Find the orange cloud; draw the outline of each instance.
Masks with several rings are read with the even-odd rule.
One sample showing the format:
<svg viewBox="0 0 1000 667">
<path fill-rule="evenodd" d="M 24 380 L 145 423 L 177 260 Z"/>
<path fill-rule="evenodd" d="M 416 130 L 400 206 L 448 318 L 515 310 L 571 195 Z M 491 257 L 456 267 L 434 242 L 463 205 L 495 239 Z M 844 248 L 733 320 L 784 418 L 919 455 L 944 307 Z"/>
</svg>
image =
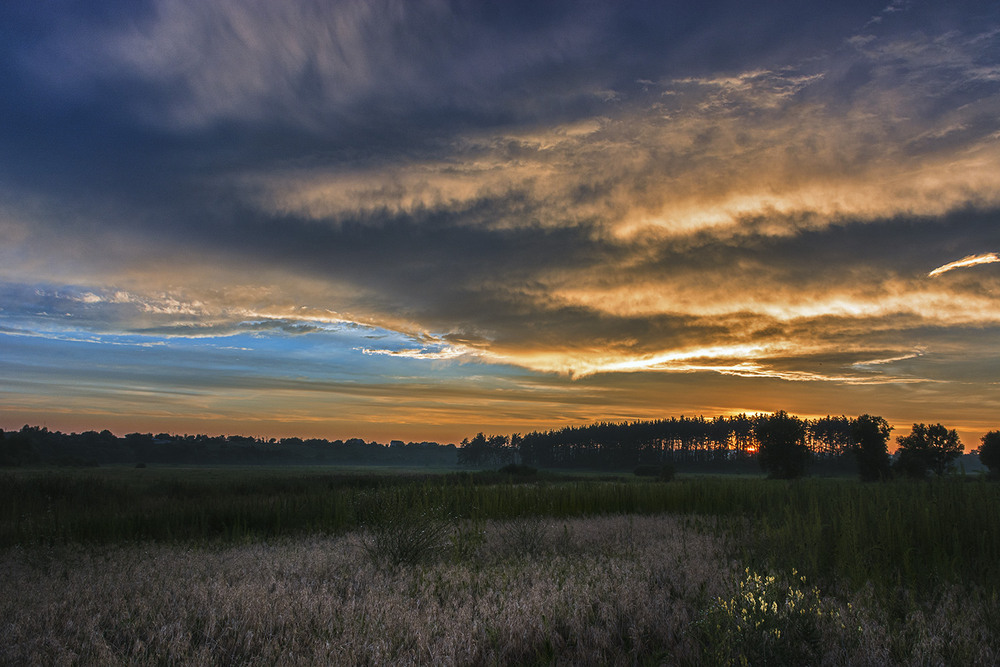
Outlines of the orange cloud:
<svg viewBox="0 0 1000 667">
<path fill-rule="evenodd" d="M 996 253 L 989 253 L 980 255 L 971 255 L 956 261 L 941 266 L 928 273 L 928 277 L 934 277 L 955 269 L 964 268 L 977 265 L 998 262 L 1000 262 L 1000 256 Z"/>
</svg>

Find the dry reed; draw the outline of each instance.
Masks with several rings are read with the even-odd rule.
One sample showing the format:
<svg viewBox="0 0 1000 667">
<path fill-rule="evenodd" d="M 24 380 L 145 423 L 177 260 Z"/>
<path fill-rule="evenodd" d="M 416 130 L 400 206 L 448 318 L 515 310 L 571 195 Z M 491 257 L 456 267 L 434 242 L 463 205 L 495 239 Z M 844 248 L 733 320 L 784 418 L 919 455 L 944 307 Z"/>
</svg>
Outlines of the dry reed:
<svg viewBox="0 0 1000 667">
<path fill-rule="evenodd" d="M 532 519 L 461 524 L 453 537 L 452 548 L 440 550 L 434 559 L 407 567 L 373 559 L 364 533 L 231 545 L 140 544 L 121 546 L 16 547 L 0 552 L 0 663 L 24 665 L 114 664 L 570 664 L 703 664 L 708 657 L 727 664 L 753 653 L 755 637 L 741 635 L 735 618 L 726 618 L 746 573 L 726 555 L 733 553 L 715 519 L 665 516 L 620 516 L 566 520 Z M 898 610 L 886 609 L 877 597 L 856 596 L 850 605 L 815 590 L 819 647 L 812 660 L 824 664 L 995 664 L 998 660 L 997 601 L 944 586 L 932 607 L 909 601 Z"/>
</svg>

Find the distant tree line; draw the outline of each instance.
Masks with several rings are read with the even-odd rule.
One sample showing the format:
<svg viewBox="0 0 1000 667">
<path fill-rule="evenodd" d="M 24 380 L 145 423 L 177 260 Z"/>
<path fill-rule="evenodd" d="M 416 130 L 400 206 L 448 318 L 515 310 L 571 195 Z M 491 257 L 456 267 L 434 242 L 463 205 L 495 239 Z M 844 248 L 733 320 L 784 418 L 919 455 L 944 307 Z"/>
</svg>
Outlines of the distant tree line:
<svg viewBox="0 0 1000 667">
<path fill-rule="evenodd" d="M 745 462 L 755 465 L 760 444 L 756 431 L 766 416 L 742 414 L 710 418 L 683 416 L 660 420 L 624 422 L 602 422 L 584 426 L 571 426 L 560 429 L 507 436 L 477 434 L 474 438 L 463 440 L 458 461 L 470 465 L 501 465 L 518 459 L 528 465 L 559 468 L 604 468 L 629 469 L 639 465 L 653 465 L 668 462 L 679 464 L 731 464 Z M 803 422 L 802 442 L 817 459 L 833 459 L 851 452 L 851 420 L 846 417 L 827 417 Z"/>
<path fill-rule="evenodd" d="M 856 418 L 835 415 L 808 421 L 780 411 L 771 415 L 737 415 L 710 418 L 681 416 L 663 420 L 601 423 L 524 434 L 475 436 L 463 440 L 460 447 L 429 442 L 366 442 L 359 438 L 340 440 L 288 438 L 268 439 L 236 435 L 184 435 L 133 433 L 120 437 L 107 430 L 68 434 L 26 424 L 20 431 L 0 432 L 0 467 L 31 465 L 88 466 L 107 464 L 378 465 L 450 466 L 456 464 L 482 468 L 495 468 L 516 464 L 541 468 L 662 471 L 687 470 L 746 472 L 762 469 L 775 478 L 795 478 L 811 470 L 855 471 L 863 480 L 884 480 L 893 476 L 924 477 L 944 474 L 963 451 L 957 432 L 939 424 L 914 424 L 910 433 L 896 438 L 897 452 L 892 458 L 887 447 L 892 429 L 882 417 L 863 415 Z M 984 436 L 977 455 L 994 477 L 1000 478 L 1000 431 L 991 431 Z"/>
<path fill-rule="evenodd" d="M 963 450 L 957 432 L 940 425 L 914 424 L 911 434 L 897 438 L 898 447 L 895 459 L 889 455 L 888 443 L 892 427 L 880 416 L 864 415 L 854 418 L 831 416 L 811 420 L 801 419 L 782 411 L 771 415 L 737 415 L 710 418 L 684 416 L 652 421 L 605 422 L 526 434 L 486 435 L 482 433 L 463 441 L 458 453 L 458 463 L 482 468 L 517 463 L 545 468 L 634 469 L 668 465 L 682 469 L 723 470 L 752 470 L 761 467 L 773 478 L 801 477 L 809 468 L 855 470 L 863 480 L 887 479 L 895 474 L 916 477 L 943 474 Z M 994 431 L 983 437 L 982 462 L 992 469 L 1000 467 L 1000 432 Z"/>
<path fill-rule="evenodd" d="M 0 466 L 6 467 L 27 465 L 92 466 L 105 464 L 274 465 L 455 465 L 457 448 L 454 444 L 442 445 L 435 442 L 404 442 L 395 440 L 387 444 L 365 441 L 359 438 L 340 440 L 290 438 L 268 439 L 237 435 L 174 435 L 166 433 L 132 433 L 119 437 L 107 430 L 68 434 L 41 427 L 25 425 L 20 431 L 6 432 L 0 429 Z"/>
</svg>

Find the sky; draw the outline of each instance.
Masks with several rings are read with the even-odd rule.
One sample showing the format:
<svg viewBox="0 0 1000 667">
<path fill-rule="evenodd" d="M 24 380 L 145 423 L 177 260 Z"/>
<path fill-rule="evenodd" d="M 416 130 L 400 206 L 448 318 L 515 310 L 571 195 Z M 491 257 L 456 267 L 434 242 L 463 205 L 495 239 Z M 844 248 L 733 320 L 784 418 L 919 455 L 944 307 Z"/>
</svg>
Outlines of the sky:
<svg viewBox="0 0 1000 667">
<path fill-rule="evenodd" d="M 38 0 L 0 4 L 0 402 L 0 426 L 40 425 L 66 431 L 97 430 L 457 442 L 478 432 L 513 433 L 606 421 L 785 411 L 802 416 L 880 414 L 903 436 L 915 421 L 957 428 L 967 449 L 1000 424 L 1000 9 L 996 2 L 744 2 L 297 0 Z"/>
</svg>

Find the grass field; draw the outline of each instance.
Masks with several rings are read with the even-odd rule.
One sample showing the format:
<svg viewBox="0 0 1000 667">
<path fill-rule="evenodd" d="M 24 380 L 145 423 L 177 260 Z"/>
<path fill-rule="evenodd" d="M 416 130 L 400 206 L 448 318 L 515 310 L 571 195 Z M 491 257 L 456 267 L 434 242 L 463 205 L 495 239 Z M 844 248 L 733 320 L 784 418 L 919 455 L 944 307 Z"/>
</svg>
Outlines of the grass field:
<svg viewBox="0 0 1000 667">
<path fill-rule="evenodd" d="M 1000 660 L 1000 486 L 975 477 L 868 485 L 842 478 L 781 482 L 756 478 L 682 477 L 668 483 L 617 476 L 504 475 L 402 470 L 104 468 L 72 471 L 16 471 L 0 478 L 0 588 L 12 592 L 3 599 L 0 661 L 9 664 L 184 662 L 240 663 L 524 662 L 738 664 L 742 655 L 755 664 L 993 664 Z"/>
</svg>

